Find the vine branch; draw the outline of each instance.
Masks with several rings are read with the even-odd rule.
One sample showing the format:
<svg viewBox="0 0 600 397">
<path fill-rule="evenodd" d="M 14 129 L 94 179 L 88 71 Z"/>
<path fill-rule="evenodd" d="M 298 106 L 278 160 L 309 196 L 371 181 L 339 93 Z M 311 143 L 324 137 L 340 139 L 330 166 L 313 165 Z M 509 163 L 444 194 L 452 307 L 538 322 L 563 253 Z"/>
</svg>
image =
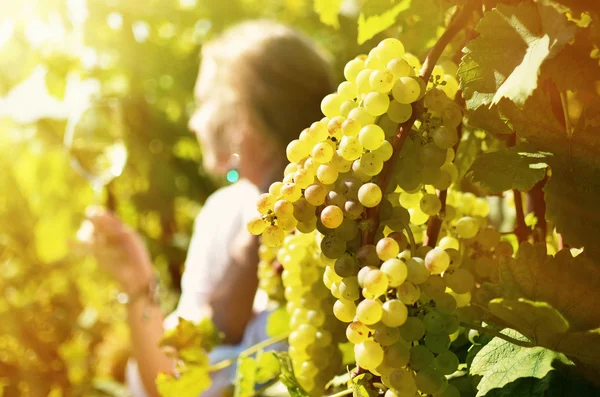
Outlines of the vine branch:
<svg viewBox="0 0 600 397">
<path fill-rule="evenodd" d="M 460 322 L 460 325 L 466 328 L 473 329 L 497 337 L 514 344 L 523 347 L 529 348 L 536 346 L 532 342 L 528 341 L 518 340 L 520 339 L 513 338 L 498 331 L 489 328 L 474 324 L 464 322 Z"/>
<path fill-rule="evenodd" d="M 262 350 L 274 344 L 286 340 L 290 334 L 286 334 L 268 339 L 249 347 L 243 351 L 237 356 L 233 358 L 223 360 L 214 364 L 209 367 L 209 372 L 214 372 L 228 367 L 236 362 L 238 358 L 250 355 Z"/>
<path fill-rule="evenodd" d="M 459 9 L 453 17 L 447 28 L 428 53 L 424 61 L 420 71 L 420 76 L 425 82 L 429 81 L 433 69 L 446 47 L 461 29 L 463 29 L 466 21 L 469 17 L 473 8 L 477 2 L 471 2 Z M 393 149 L 393 153 L 390 159 L 385 163 L 377 183 L 384 195 L 386 193 L 388 184 L 392 174 L 393 168 L 406 139 L 416 120 L 424 112 L 423 102 L 423 98 L 412 104 L 413 111 L 411 117 L 405 122 L 399 125 L 392 143 Z M 373 244 L 375 232 L 379 226 L 379 218 L 380 204 L 367 210 L 367 219 L 371 225 L 363 232 L 361 244 Z"/>
</svg>

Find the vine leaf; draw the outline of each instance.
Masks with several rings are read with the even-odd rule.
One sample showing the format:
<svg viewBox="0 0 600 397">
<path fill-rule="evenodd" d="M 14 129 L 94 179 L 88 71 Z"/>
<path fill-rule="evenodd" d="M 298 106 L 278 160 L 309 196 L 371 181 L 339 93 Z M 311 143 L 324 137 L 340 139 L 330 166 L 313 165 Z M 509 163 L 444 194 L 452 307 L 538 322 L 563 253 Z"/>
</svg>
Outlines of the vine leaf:
<svg viewBox="0 0 600 397">
<path fill-rule="evenodd" d="M 476 29 L 480 36 L 469 43 L 465 49 L 465 53 L 458 71 L 461 87 L 469 109 L 475 109 L 482 105 L 491 105 L 499 103 L 502 98 L 506 97 L 521 107 L 537 87 L 540 68 L 544 61 L 553 56 L 573 38 L 577 28 L 553 7 L 523 2 L 516 6 L 500 5 L 485 14 L 484 18 L 478 23 Z"/>
<path fill-rule="evenodd" d="M 468 120 L 467 122 L 470 126 L 483 129 L 493 134 L 512 134 L 513 132 L 508 122 L 504 116 L 500 114 L 498 106 L 493 106 L 490 108 L 483 106 L 481 106 L 476 109 L 466 111 Z"/>
<path fill-rule="evenodd" d="M 340 26 L 338 16 L 341 6 L 343 0 L 314 0 L 314 5 L 313 3 L 314 10 L 319 16 L 321 22 L 325 24 L 333 27 L 337 29 Z"/>
<path fill-rule="evenodd" d="M 516 394 L 530 397 L 542 396 L 544 392 L 549 386 L 549 380 L 548 376 L 554 369 L 553 364 L 555 360 L 567 364 L 568 360 L 563 355 L 541 347 L 527 348 L 515 345 L 501 338 L 495 337 L 479 351 L 473 360 L 470 369 L 471 375 L 481 376 L 477 396 L 485 396 L 494 389 L 501 389 L 515 382 L 520 381 L 519 389 L 526 390 L 528 394 Z M 516 339 L 525 339 L 518 332 L 511 330 L 504 330 L 505 334 Z M 502 393 L 497 395 L 510 395 Z"/>
<path fill-rule="evenodd" d="M 546 255 L 544 243 L 533 245 L 526 243 L 522 243 L 515 258 L 507 258 L 501 262 L 499 268 L 501 280 L 499 286 L 502 291 L 502 297 L 513 300 L 524 298 L 531 301 L 544 302 L 556 309 L 568 322 L 572 331 L 586 330 L 596 328 L 600 323 L 600 307 L 596 304 L 600 299 L 600 269 L 593 265 L 584 254 L 573 257 L 569 249 L 564 249 L 558 252 L 555 257 Z"/>
<path fill-rule="evenodd" d="M 257 364 L 256 360 L 252 357 L 246 356 L 239 356 L 237 363 L 237 369 L 234 384 L 235 388 L 233 397 L 250 397 L 254 395 L 254 388 L 256 376 Z"/>
<path fill-rule="evenodd" d="M 369 373 L 363 373 L 352 378 L 350 382 L 353 392 L 353 397 L 372 397 L 378 395 L 378 391 L 373 387 L 372 382 L 373 375 Z"/>
<path fill-rule="evenodd" d="M 175 376 L 170 374 L 160 373 L 156 379 L 156 383 L 159 394 L 164 397 L 196 397 L 209 388 L 211 382 L 208 369 L 208 357 L 202 364 L 198 363 L 180 369 L 180 376 Z"/>
<path fill-rule="evenodd" d="M 295 376 L 291 360 L 288 354 L 284 352 L 278 352 L 273 354 L 275 354 L 279 361 L 281 370 L 280 379 L 282 383 L 287 389 L 291 397 L 309 397 L 308 393 L 301 387 Z"/>
<path fill-rule="evenodd" d="M 395 22 L 398 15 L 409 8 L 411 4 L 411 0 L 402 0 L 390 8 L 388 7 L 382 13 L 374 15 L 370 12 L 361 11 L 358 20 L 358 35 L 357 40 L 358 44 L 362 44 L 377 34 L 392 26 Z"/>
<path fill-rule="evenodd" d="M 521 298 L 517 300 L 511 300 L 500 298 L 491 300 L 488 306 L 491 313 L 507 323 L 513 328 L 517 330 L 528 338 L 537 346 L 551 346 L 555 340 L 556 335 L 566 333 L 569 328 L 569 324 L 565 319 L 555 308 L 544 302 L 535 302 Z"/>
<path fill-rule="evenodd" d="M 471 166 L 467 174 L 471 174 L 474 182 L 478 182 L 492 193 L 500 193 L 504 191 L 515 189 L 522 191 L 528 191 L 538 182 L 544 178 L 548 164 L 543 160 L 553 154 L 532 150 L 524 144 L 513 147 L 483 154 L 477 157 Z"/>
<path fill-rule="evenodd" d="M 265 383 L 275 378 L 280 375 L 281 371 L 279 361 L 275 354 L 272 352 L 262 352 L 257 355 L 256 383 Z"/>
</svg>

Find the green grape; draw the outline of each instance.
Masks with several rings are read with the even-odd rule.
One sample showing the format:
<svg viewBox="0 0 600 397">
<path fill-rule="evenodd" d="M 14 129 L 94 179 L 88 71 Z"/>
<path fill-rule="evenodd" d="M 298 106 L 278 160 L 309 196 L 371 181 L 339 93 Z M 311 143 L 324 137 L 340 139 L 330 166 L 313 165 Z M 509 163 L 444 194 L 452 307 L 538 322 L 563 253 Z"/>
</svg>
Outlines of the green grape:
<svg viewBox="0 0 600 397">
<path fill-rule="evenodd" d="M 439 198 L 434 194 L 424 194 L 420 201 L 420 208 L 422 212 L 426 214 L 431 216 L 435 215 L 439 213 L 441 209 L 441 202 Z"/>
<path fill-rule="evenodd" d="M 333 155 L 334 149 L 330 145 L 325 142 L 321 142 L 316 144 L 313 149 L 311 154 L 314 160 L 318 163 L 322 164 L 326 163 L 330 161 Z"/>
<path fill-rule="evenodd" d="M 392 258 L 386 260 L 381 266 L 381 270 L 388 278 L 390 287 L 397 287 L 404 283 L 407 277 L 408 272 L 406 264 L 400 260 L 395 257 L 399 254 L 395 254 Z"/>
<path fill-rule="evenodd" d="M 406 280 L 415 284 L 422 284 L 427 281 L 430 275 L 430 271 L 426 267 L 423 258 L 415 257 L 410 259 L 406 262 L 407 270 L 407 278 Z"/>
<path fill-rule="evenodd" d="M 329 205 L 323 209 L 320 215 L 320 219 L 324 226 L 331 229 L 335 229 L 341 225 L 344 218 L 342 209 L 340 207 L 333 205 Z"/>
<path fill-rule="evenodd" d="M 356 306 L 353 301 L 337 300 L 333 307 L 333 312 L 336 318 L 341 321 L 347 323 L 352 322 L 356 314 Z"/>
<path fill-rule="evenodd" d="M 438 245 L 440 248 L 445 250 L 448 252 L 447 250 L 450 249 L 458 250 L 460 246 L 459 241 L 456 239 L 450 236 L 445 236 L 439 241 Z"/>
<path fill-rule="evenodd" d="M 306 199 L 301 198 L 294 202 L 294 206 L 293 215 L 298 221 L 305 222 L 309 222 L 315 218 L 315 206 L 311 205 Z"/>
<path fill-rule="evenodd" d="M 444 92 L 438 88 L 433 88 L 428 90 L 424 97 L 424 106 L 430 110 L 437 112 L 441 112 L 446 105 L 450 102 L 448 98 Z"/>
<path fill-rule="evenodd" d="M 404 46 L 400 40 L 393 38 L 386 38 L 379 43 L 377 47 L 376 47 L 379 51 L 378 55 L 382 62 L 386 63 L 390 60 L 396 58 L 400 58 L 405 54 Z"/>
<path fill-rule="evenodd" d="M 495 228 L 491 227 L 486 227 L 479 230 L 479 232 L 476 237 L 476 241 L 486 249 L 490 249 L 494 247 L 500 243 L 501 235 Z"/>
<path fill-rule="evenodd" d="M 427 367 L 432 363 L 434 359 L 434 355 L 428 348 L 423 345 L 415 345 L 410 350 L 410 357 L 409 364 L 412 369 L 417 371 Z"/>
<path fill-rule="evenodd" d="M 384 311 L 382 307 L 382 303 L 378 300 L 366 299 L 361 301 L 357 306 L 356 314 L 358 321 L 366 325 L 371 325 L 376 323 L 381 320 Z"/>
<path fill-rule="evenodd" d="M 497 263 L 492 259 L 486 256 L 478 258 L 475 262 L 475 271 L 479 276 L 483 278 L 487 278 L 491 276 L 497 269 Z"/>
<path fill-rule="evenodd" d="M 346 117 L 349 115 L 350 111 L 356 107 L 357 107 L 357 103 L 353 100 L 347 100 L 343 102 L 342 103 L 340 107 L 340 112 L 341 116 Z"/>
<path fill-rule="evenodd" d="M 354 346 L 354 351 L 357 364 L 363 368 L 368 369 L 374 369 L 378 367 L 383 360 L 384 353 L 382 347 L 376 342 L 369 340 L 367 340 Z"/>
<path fill-rule="evenodd" d="M 247 225 L 247 228 L 250 233 L 254 235 L 258 235 L 262 234 L 267 226 L 265 222 L 261 217 L 257 217 L 250 220 Z"/>
<path fill-rule="evenodd" d="M 298 170 L 294 175 L 294 181 L 301 189 L 305 189 L 306 188 L 313 183 L 314 183 L 314 180 L 315 174 L 309 171 L 310 170 L 306 170 L 302 169 L 304 170 Z M 336 152 L 331 152 L 334 153 Z"/>
<path fill-rule="evenodd" d="M 452 177 L 447 171 L 443 170 L 440 167 L 439 178 L 433 185 L 437 190 L 447 190 L 452 185 L 453 181 Z"/>
<path fill-rule="evenodd" d="M 462 122 L 462 112 L 459 106 L 452 102 L 449 102 L 441 111 L 442 122 L 444 126 L 450 129 L 454 129 L 458 127 Z"/>
<path fill-rule="evenodd" d="M 423 322 L 425 329 L 428 333 L 441 333 L 444 326 L 445 319 L 443 314 L 435 310 L 430 310 L 423 318 Z"/>
<path fill-rule="evenodd" d="M 359 189 L 358 194 L 358 198 L 361 204 L 365 207 L 369 208 L 374 207 L 380 203 L 382 198 L 382 193 L 380 187 L 373 183 L 364 183 Z"/>
<path fill-rule="evenodd" d="M 350 81 L 346 81 L 341 83 L 338 87 L 337 92 L 340 97 L 344 100 L 352 100 L 356 98 L 358 93 L 357 87 L 355 83 Z"/>
<path fill-rule="evenodd" d="M 343 255 L 346 250 L 346 242 L 342 239 L 335 235 L 325 235 L 321 243 L 321 250 L 324 255 L 329 258 L 334 259 L 338 258 Z"/>
<path fill-rule="evenodd" d="M 358 159 L 362 155 L 363 151 L 363 147 L 358 137 L 350 136 L 344 136 L 341 140 L 338 150 L 339 155 L 346 160 L 352 161 Z"/>
<path fill-rule="evenodd" d="M 370 74 L 369 79 L 369 83 L 373 90 L 379 93 L 388 93 L 392 88 L 394 84 L 395 80 L 393 71 L 389 70 L 375 70 Z"/>
<path fill-rule="evenodd" d="M 349 277 L 354 275 L 359 271 L 359 267 L 355 258 L 349 253 L 346 253 L 336 260 L 334 267 L 335 273 L 341 277 Z"/>
<path fill-rule="evenodd" d="M 450 264 L 450 258 L 448 254 L 442 248 L 436 247 L 427 253 L 425 257 L 425 265 L 429 272 L 434 275 L 442 273 L 447 270 Z"/>
<path fill-rule="evenodd" d="M 415 256 L 421 258 L 425 258 L 426 254 L 430 252 L 433 248 L 433 247 L 428 246 L 425 245 L 418 247 L 416 251 Z"/>
<path fill-rule="evenodd" d="M 357 201 L 353 200 L 347 200 L 344 204 L 344 213 L 347 218 L 353 220 L 359 219 L 364 210 L 364 206 Z"/>
<path fill-rule="evenodd" d="M 412 208 L 419 206 L 420 202 L 421 194 L 419 193 L 412 193 L 402 192 L 400 195 L 399 201 L 402 206 L 407 209 Z"/>
<path fill-rule="evenodd" d="M 273 210 L 275 214 L 278 218 L 288 218 L 293 217 L 294 213 L 294 204 L 286 200 L 282 199 L 277 201 L 276 201 L 274 205 L 273 206 Z"/>
<path fill-rule="evenodd" d="M 295 202 L 296 201 L 301 197 L 302 193 L 301 188 L 297 185 L 293 183 L 286 183 L 281 187 L 280 192 L 280 194 L 282 198 L 287 200 L 291 202 Z"/>
<path fill-rule="evenodd" d="M 440 168 L 445 162 L 446 156 L 446 151 L 439 148 L 432 142 L 426 144 L 421 147 L 420 155 L 420 159 L 423 164 L 427 166 Z"/>
<path fill-rule="evenodd" d="M 396 328 L 391 328 L 384 325 L 378 325 L 375 330 L 373 337 L 375 341 L 379 343 L 382 346 L 389 346 L 394 344 L 400 341 L 400 331 Z"/>
<path fill-rule="evenodd" d="M 395 79 L 398 79 L 402 77 L 408 77 L 413 70 L 412 68 L 406 60 L 398 58 L 390 60 L 387 64 L 385 68 L 393 73 Z"/>
<path fill-rule="evenodd" d="M 374 267 L 379 265 L 380 261 L 377 255 L 376 247 L 371 244 L 367 244 L 362 246 L 357 250 L 356 257 L 358 263 L 360 267 L 368 267 L 372 266 Z"/>
<path fill-rule="evenodd" d="M 419 209 L 421 208 L 412 208 L 409 210 L 410 218 L 410 222 L 415 225 L 422 225 L 426 223 L 429 219 L 429 215 L 426 214 Z"/>
<path fill-rule="evenodd" d="M 444 375 L 443 375 L 431 367 L 420 370 L 417 374 L 415 380 L 417 387 L 421 392 L 428 394 L 432 394 L 436 393 L 442 389 L 447 386 L 447 380 Z"/>
<path fill-rule="evenodd" d="M 363 296 L 369 299 L 374 299 L 386 293 L 389 285 L 387 275 L 378 269 L 370 270 L 364 277 L 363 286 Z"/>
<path fill-rule="evenodd" d="M 337 180 L 339 173 L 333 166 L 326 164 L 322 164 L 318 167 L 316 175 L 319 181 L 320 182 L 326 185 L 332 184 Z"/>
<path fill-rule="evenodd" d="M 370 124 L 364 126 L 359 133 L 359 140 L 363 148 L 370 150 L 376 150 L 381 146 L 385 139 L 385 134 L 382 128 L 375 124 Z"/>
<path fill-rule="evenodd" d="M 421 86 L 417 80 L 410 77 L 400 77 L 393 86 L 392 90 L 392 94 L 395 100 L 401 103 L 405 104 L 409 104 L 416 101 L 421 94 Z"/>
<path fill-rule="evenodd" d="M 425 340 L 425 345 L 429 350 L 435 354 L 439 354 L 448 350 L 450 345 L 450 337 L 445 333 L 428 333 L 425 337 L 424 342 Z"/>
<path fill-rule="evenodd" d="M 396 123 L 403 123 L 409 120 L 412 115 L 412 106 L 409 104 L 403 104 L 394 100 L 389 103 L 389 107 L 387 113 L 390 119 Z"/>
<path fill-rule="evenodd" d="M 357 88 L 359 94 L 365 94 L 373 90 L 370 84 L 370 76 L 374 70 L 369 68 L 365 68 L 358 73 L 356 78 L 356 82 Z"/>
<path fill-rule="evenodd" d="M 352 301 L 358 300 L 360 296 L 360 292 L 357 277 L 345 277 L 339 284 L 339 289 L 340 297 L 347 300 Z"/>
<path fill-rule="evenodd" d="M 358 74 L 358 73 L 364 69 L 364 61 L 359 59 L 354 58 L 356 59 L 351 60 L 345 65 L 343 73 L 344 73 L 344 76 L 348 81 L 353 82 L 355 81 Z"/>
<path fill-rule="evenodd" d="M 406 322 L 408 315 L 408 311 L 405 305 L 400 301 L 396 299 L 392 299 L 385 302 L 382 306 L 382 310 L 381 321 L 387 326 L 392 327 L 396 327 L 400 326 Z"/>
<path fill-rule="evenodd" d="M 373 69 L 380 69 L 384 66 L 379 58 L 379 50 L 378 48 L 374 48 L 372 49 L 371 49 L 367 58 L 365 62 L 365 67 L 367 67 Z"/>
<path fill-rule="evenodd" d="M 461 238 L 466 239 L 472 238 L 476 236 L 479 230 L 479 222 L 476 218 L 468 217 L 462 217 L 457 221 L 456 226 L 456 232 Z"/>
<path fill-rule="evenodd" d="M 423 291 L 427 297 L 435 299 L 445 293 L 446 286 L 445 281 L 441 276 L 437 275 L 433 276 L 432 274 L 428 279 L 422 286 Z"/>
<path fill-rule="evenodd" d="M 398 245 L 399 249 L 399 253 L 405 250 L 408 246 L 408 240 L 407 238 L 403 232 L 392 232 L 386 237 L 394 239 Z M 391 215 L 394 216 L 394 213 Z"/>
<path fill-rule="evenodd" d="M 348 117 L 349 119 L 353 119 L 360 123 L 362 126 L 366 126 L 374 123 L 375 121 L 375 116 L 372 115 L 363 108 L 361 107 L 357 107 L 350 112 Z"/>
<path fill-rule="evenodd" d="M 305 189 L 304 194 L 307 202 L 311 205 L 316 207 L 324 204 L 325 200 L 328 190 L 324 185 L 320 184 L 312 184 Z"/>
<path fill-rule="evenodd" d="M 440 179 L 442 174 L 442 173 L 439 167 L 424 166 L 421 172 L 421 176 L 422 184 L 429 185 L 436 185 Z"/>
<path fill-rule="evenodd" d="M 462 254 L 456 249 L 452 248 L 451 248 L 444 249 L 450 258 L 450 262 L 449 269 L 444 274 L 450 270 L 458 268 L 462 264 L 463 258 Z"/>
<path fill-rule="evenodd" d="M 409 363 L 410 357 L 410 347 L 403 341 L 402 341 L 389 346 L 385 349 L 384 356 L 383 364 L 387 367 L 396 369 L 401 368 L 405 366 Z"/>
<path fill-rule="evenodd" d="M 286 153 L 288 160 L 292 163 L 296 163 L 298 162 L 310 154 L 311 147 L 305 142 L 300 140 L 292 140 L 288 145 L 286 149 Z"/>
<path fill-rule="evenodd" d="M 455 129 L 449 128 L 442 125 L 434 130 L 431 134 L 434 143 L 441 149 L 445 149 L 452 148 L 458 141 L 458 135 Z"/>
<path fill-rule="evenodd" d="M 268 225 L 265 229 L 262 234 L 262 243 L 269 247 L 274 247 L 278 246 L 282 243 L 285 236 L 283 230 L 279 227 L 275 225 Z"/>
<path fill-rule="evenodd" d="M 401 336 L 403 339 L 409 342 L 420 340 L 424 336 L 425 332 L 425 327 L 423 321 L 416 317 L 408 317 L 405 323 L 401 326 L 399 328 Z"/>
<path fill-rule="evenodd" d="M 390 384 L 392 388 L 386 392 L 385 397 L 389 397 L 416 396 L 417 390 L 415 379 L 413 374 L 408 371 L 400 369 L 389 374 Z M 393 392 L 391 393 L 388 396 L 388 392 Z"/>
<path fill-rule="evenodd" d="M 327 127 L 324 123 L 320 122 L 314 122 L 309 129 L 308 133 L 315 141 L 319 142 L 323 141 L 327 139 L 329 135 L 327 128 Z"/>
<path fill-rule="evenodd" d="M 465 269 L 460 268 L 444 274 L 444 279 L 448 288 L 458 294 L 463 294 L 468 292 L 472 290 L 475 285 L 475 280 L 473 276 L 469 271 Z"/>
<path fill-rule="evenodd" d="M 445 294 L 440 295 L 435 298 L 436 309 L 440 312 L 450 314 L 455 311 L 457 307 L 457 303 L 454 297 L 447 293 L 443 293 Z"/>
<path fill-rule="evenodd" d="M 324 97 L 321 103 L 321 110 L 324 115 L 329 118 L 337 116 L 340 114 L 340 106 L 343 100 L 345 100 L 341 96 L 337 94 L 330 94 Z"/>
<path fill-rule="evenodd" d="M 387 94 L 379 92 L 369 92 L 363 99 L 363 105 L 367 112 L 374 116 L 379 116 L 383 114 L 387 111 L 390 104 L 390 100 Z"/>
<path fill-rule="evenodd" d="M 382 171 L 383 167 L 383 161 L 377 158 L 375 152 L 370 152 L 364 154 L 359 160 L 355 160 L 355 164 L 358 164 L 358 168 L 360 172 L 364 173 L 370 176 L 376 176 Z"/>
<path fill-rule="evenodd" d="M 373 152 L 375 156 L 376 159 L 382 162 L 384 162 L 388 160 L 392 157 L 393 153 L 393 147 L 391 143 L 389 141 L 385 140 L 378 149 L 377 149 Z"/>
<path fill-rule="evenodd" d="M 382 238 L 377 242 L 376 249 L 377 254 L 379 258 L 383 261 L 385 261 L 389 259 L 394 258 L 399 254 L 400 248 L 398 244 L 394 239 L 390 238 Z M 391 286 L 396 286 L 395 284 Z"/>
<path fill-rule="evenodd" d="M 358 344 L 363 342 L 368 339 L 370 330 L 367 326 L 362 323 L 358 321 L 353 321 L 355 322 L 350 323 L 346 329 L 346 334 L 348 341 L 354 344 Z"/>
<path fill-rule="evenodd" d="M 420 296 L 420 289 L 414 284 L 410 282 L 405 282 L 397 287 L 397 291 L 396 296 L 400 301 L 406 305 L 412 305 L 417 302 Z"/>
<path fill-rule="evenodd" d="M 449 375 L 455 372 L 458 368 L 459 364 L 459 360 L 457 356 L 451 351 L 447 350 L 437 355 L 433 361 L 433 365 L 435 369 L 444 375 Z"/>
</svg>

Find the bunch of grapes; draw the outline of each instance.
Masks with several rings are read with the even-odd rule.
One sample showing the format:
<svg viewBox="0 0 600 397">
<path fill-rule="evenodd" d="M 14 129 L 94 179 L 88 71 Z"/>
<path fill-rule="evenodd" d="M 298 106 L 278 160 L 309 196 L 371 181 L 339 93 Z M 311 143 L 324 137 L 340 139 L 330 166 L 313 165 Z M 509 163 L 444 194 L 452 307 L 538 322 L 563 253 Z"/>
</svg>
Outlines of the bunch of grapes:
<svg viewBox="0 0 600 397">
<path fill-rule="evenodd" d="M 324 269 L 320 257 L 316 233 L 308 234 L 292 234 L 287 236 L 276 257 L 283 266 L 282 280 L 285 287 L 286 308 L 290 317 L 289 354 L 299 383 L 310 395 L 319 396 L 323 395 L 325 384 L 341 370 L 341 353 L 337 346 L 343 336 L 343 329 L 332 315 L 333 300 L 328 291 L 321 281 Z"/>
<path fill-rule="evenodd" d="M 333 314 L 346 328 L 346 338 L 353 344 L 356 363 L 359 369 L 380 377 L 387 397 L 415 395 L 419 392 L 437 397 L 458 397 L 459 391 L 445 378 L 458 369 L 459 360 L 449 347 L 459 333 L 458 308 L 469 305 L 476 282 L 494 277 L 494 265 L 486 262 L 487 273 L 465 263 L 510 254 L 496 231 L 487 226 L 487 201 L 449 190 L 458 177 L 458 170 L 453 162 L 463 116 L 460 108 L 453 100 L 459 87 L 451 74 L 457 69 L 450 61 L 436 66 L 428 83 L 415 75 L 420 63 L 415 57 L 405 52 L 402 43 L 395 39 L 385 39 L 368 53 L 349 61 L 344 70 L 346 80 L 339 85 L 337 92 L 326 96 L 321 105 L 325 117 L 304 130 L 287 148 L 288 164 L 282 181 L 274 183 L 259 199 L 257 207 L 261 215 L 247 224 L 250 233 L 261 234 L 264 245 L 277 246 L 288 239 L 313 241 L 316 229 L 320 252 L 286 248 L 280 259 L 293 264 L 311 254 L 311 260 L 324 266 L 323 283 L 336 300 L 332 308 Z M 304 282 L 283 272 L 286 293 L 294 318 L 317 301 L 326 299 L 320 287 L 315 287 L 315 273 Z M 427 223 L 433 219 L 440 221 L 441 240 L 422 245 Z M 416 118 L 414 128 L 403 138 L 401 147 L 394 147 L 399 141 L 398 126 Z M 302 296 L 303 302 L 297 307 L 298 298 L 287 285 L 293 280 L 311 294 Z M 295 331 L 289 339 L 292 344 L 319 332 L 312 329 L 305 335 Z M 306 370 L 299 375 L 305 383 L 312 372 Z M 413 104 L 421 99 L 425 110 L 413 115 L 420 107 Z M 292 229 L 302 233 L 286 237 Z M 384 165 L 391 168 L 383 179 Z M 440 198 L 447 194 L 448 204 Z"/>
<path fill-rule="evenodd" d="M 268 247 L 264 245 L 260 245 L 259 250 L 258 277 L 259 281 L 259 285 L 258 287 L 266 293 L 270 301 L 281 305 L 285 303 L 284 288 L 280 275 L 279 263 L 276 260 L 278 248 Z"/>
</svg>

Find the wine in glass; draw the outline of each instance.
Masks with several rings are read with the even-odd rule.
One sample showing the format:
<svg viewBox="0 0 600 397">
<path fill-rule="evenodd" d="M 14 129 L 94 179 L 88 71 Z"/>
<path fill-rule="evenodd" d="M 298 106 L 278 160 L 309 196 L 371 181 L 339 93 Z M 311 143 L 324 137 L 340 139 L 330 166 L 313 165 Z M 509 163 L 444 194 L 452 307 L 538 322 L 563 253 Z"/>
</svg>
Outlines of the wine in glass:
<svg viewBox="0 0 600 397">
<path fill-rule="evenodd" d="M 69 118 L 65 135 L 65 145 L 69 153 L 72 167 L 90 183 L 95 193 L 94 204 L 100 204 L 102 192 L 105 185 L 121 174 L 127 160 L 127 151 L 123 139 L 123 119 L 121 106 L 119 100 L 112 99 L 94 99 L 82 107 Z"/>
</svg>

